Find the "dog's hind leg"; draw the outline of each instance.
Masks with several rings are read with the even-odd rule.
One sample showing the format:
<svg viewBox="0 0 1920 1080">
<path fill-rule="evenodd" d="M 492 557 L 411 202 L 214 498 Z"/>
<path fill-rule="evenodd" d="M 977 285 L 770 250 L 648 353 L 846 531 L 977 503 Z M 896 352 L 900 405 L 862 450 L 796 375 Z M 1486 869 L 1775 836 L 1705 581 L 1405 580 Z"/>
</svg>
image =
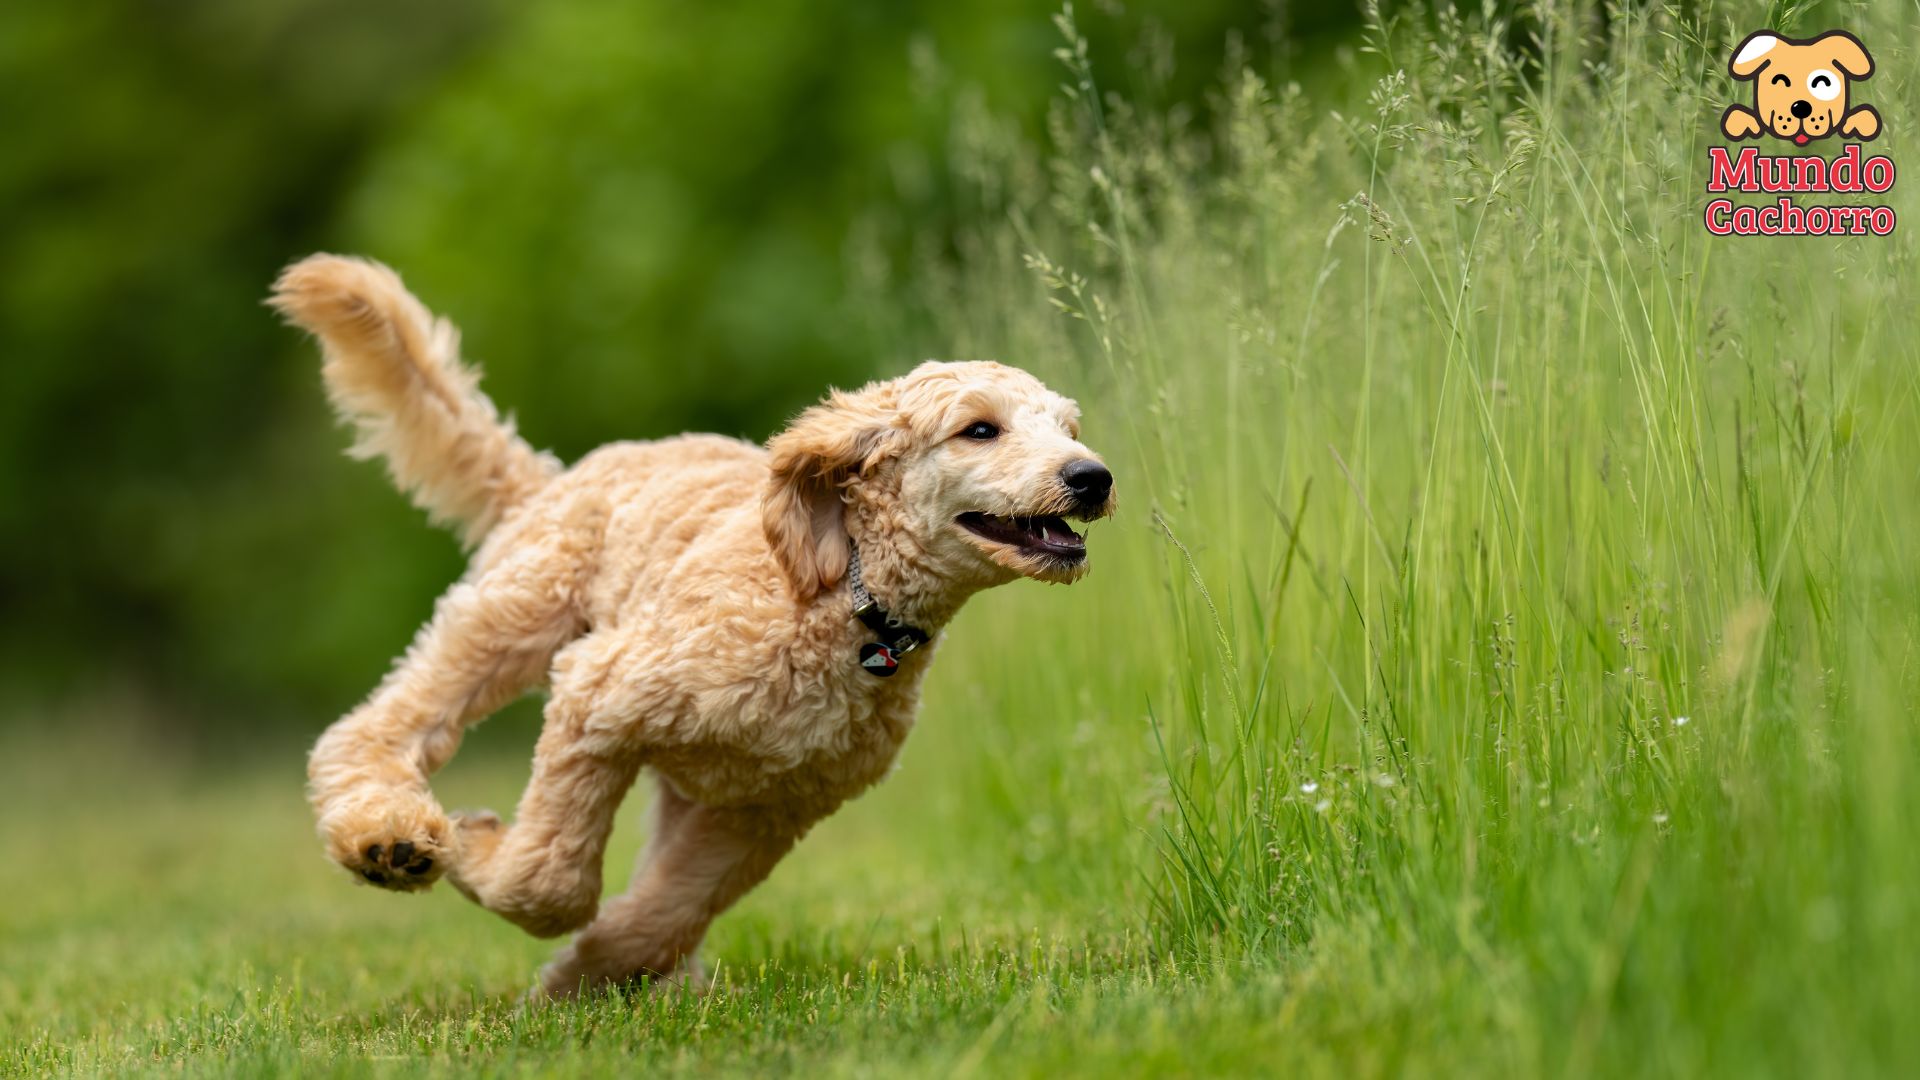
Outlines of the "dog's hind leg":
<svg viewBox="0 0 1920 1080">
<path fill-rule="evenodd" d="M 520 540 L 510 555 L 451 588 L 437 603 L 435 614 L 388 677 L 365 703 L 330 727 L 318 741 L 309 758 L 309 794 L 329 856 L 362 879 L 382 887 L 410 892 L 431 885 L 458 856 L 458 834 L 428 789 L 428 777 L 452 758 L 466 728 L 544 680 L 554 652 L 580 632 L 578 592 L 583 573 L 580 530 L 558 527 L 544 537 Z"/>
</svg>

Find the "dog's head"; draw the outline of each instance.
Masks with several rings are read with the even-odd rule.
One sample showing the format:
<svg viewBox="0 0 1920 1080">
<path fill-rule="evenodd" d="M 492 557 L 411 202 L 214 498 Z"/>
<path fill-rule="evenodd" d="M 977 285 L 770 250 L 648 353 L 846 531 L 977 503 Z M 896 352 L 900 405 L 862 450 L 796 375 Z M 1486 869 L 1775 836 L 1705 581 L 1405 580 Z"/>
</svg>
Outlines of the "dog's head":
<svg viewBox="0 0 1920 1080">
<path fill-rule="evenodd" d="M 1098 456 L 1079 442 L 1079 408 L 1022 370 L 990 362 L 924 363 L 907 375 L 849 393 L 835 392 L 769 442 L 771 476 L 762 511 L 766 536 L 798 595 L 806 598 L 834 585 L 847 570 L 851 521 L 863 532 L 906 547 L 916 564 L 962 588 L 996 584 L 1020 575 L 1053 582 L 1073 582 L 1088 570 L 1087 544 L 1066 519 L 1091 520 L 1111 514 L 1115 504 L 1112 477 Z"/>
<path fill-rule="evenodd" d="M 1755 113 L 1763 129 L 1774 137 L 1804 145 L 1810 140 L 1824 138 L 1839 130 L 1848 111 L 1849 80 L 1864 80 L 1872 74 L 1873 62 L 1859 40 L 1844 31 L 1834 30 L 1812 39 L 1790 39 L 1763 30 L 1748 36 L 1736 49 L 1728 68 L 1733 78 L 1755 84 Z"/>
</svg>

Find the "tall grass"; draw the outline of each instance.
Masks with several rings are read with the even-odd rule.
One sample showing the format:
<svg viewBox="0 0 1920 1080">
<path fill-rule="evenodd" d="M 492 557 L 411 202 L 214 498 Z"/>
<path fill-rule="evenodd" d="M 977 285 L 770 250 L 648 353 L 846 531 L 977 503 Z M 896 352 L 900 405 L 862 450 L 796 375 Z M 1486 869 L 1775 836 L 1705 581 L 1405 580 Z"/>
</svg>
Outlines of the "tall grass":
<svg viewBox="0 0 1920 1080">
<path fill-rule="evenodd" d="M 926 352 L 999 357 L 1031 366 L 1083 400 L 1089 439 L 1115 459 L 1123 522 L 1093 537 L 1098 568 L 1063 640 L 961 646 L 961 670 L 1031 649 L 1019 707 L 1070 716 L 1056 754 L 1033 749 L 1049 735 L 1022 720 L 1001 737 L 1027 754 L 999 767 L 1065 816 L 1124 811 L 1145 842 L 1089 831 L 1093 851 L 1062 855 L 1093 879 L 1139 854 L 1160 950 L 1185 962 L 1288 972 L 1302 1015 L 1374 1018 L 1386 1032 L 1444 1026 L 1484 1065 L 1572 1073 L 1655 1065 L 1671 1071 L 1840 1072 L 1913 1060 L 1920 1046 L 1909 1013 L 1920 987 L 1920 868 L 1908 830 L 1917 816 L 1920 485 L 1912 226 L 1886 238 L 1712 239 L 1701 226 L 1707 154 L 1721 109 L 1746 91 L 1722 74 L 1731 44 L 1762 24 L 1796 35 L 1843 25 L 1869 43 L 1880 69 L 1861 91 L 1890 121 L 1873 150 L 1905 163 L 1909 118 L 1919 116 L 1909 4 L 1792 9 L 1538 5 L 1514 15 L 1371 16 L 1363 53 L 1328 67 L 1371 88 L 1350 102 L 1317 101 L 1233 55 L 1205 118 L 1154 106 L 1153 63 L 1135 61 L 1123 92 L 1101 87 L 1070 8 L 1059 18 L 1065 79 L 1042 152 L 976 109 L 960 112 L 954 158 L 987 223 L 914 270 L 938 332 Z M 971 618 L 1026 618 L 1018 599 Z M 1888 197 L 1904 218 L 1914 214 L 1910 183 Z"/>
<path fill-rule="evenodd" d="M 1874 150 L 1905 164 L 1916 93 L 1911 4 L 1820 10 L 1547 6 L 1513 15 L 1373 15 L 1362 52 L 1310 59 L 1319 97 L 1263 75 L 1264 61 L 1233 48 L 1206 109 L 1168 100 L 1163 36 L 1149 32 L 1124 64 L 1091 55 L 1070 9 L 1059 21 L 1063 86 L 1041 147 L 961 94 L 948 155 L 977 225 L 931 236 L 903 276 L 865 257 L 882 315 L 910 296 L 928 325 L 919 353 L 1018 361 L 1074 395 L 1119 478 L 1122 515 L 1093 529 L 1094 575 L 1067 591 L 1016 585 L 979 598 L 956 620 L 898 779 L 833 818 L 717 928 L 707 950 L 721 993 L 601 999 L 524 1013 L 512 1001 L 547 948 L 447 892 L 407 900 L 347 887 L 312 849 L 294 752 L 256 770 L 49 727 L 48 745 L 1 748 L 0 971 L 0 1073 L 522 1072 L 762 1070 L 816 1074 L 1845 1075 L 1908 1072 L 1920 1051 L 1920 865 L 1908 824 L 1920 818 L 1920 564 L 1920 395 L 1911 184 L 1890 194 L 1907 225 L 1888 238 L 1712 239 L 1702 227 L 1707 146 L 1735 87 L 1719 74 L 1731 45 L 1761 24 L 1799 36 L 1838 24 L 1865 40 L 1880 68 L 1861 90 L 1887 121 Z M 524 776 L 473 747 L 435 782 L 449 805 L 509 805 Z M 476 737 L 523 755 L 533 736 L 503 717 Z M 623 862 L 641 840 L 631 819 L 614 838 Z"/>
</svg>

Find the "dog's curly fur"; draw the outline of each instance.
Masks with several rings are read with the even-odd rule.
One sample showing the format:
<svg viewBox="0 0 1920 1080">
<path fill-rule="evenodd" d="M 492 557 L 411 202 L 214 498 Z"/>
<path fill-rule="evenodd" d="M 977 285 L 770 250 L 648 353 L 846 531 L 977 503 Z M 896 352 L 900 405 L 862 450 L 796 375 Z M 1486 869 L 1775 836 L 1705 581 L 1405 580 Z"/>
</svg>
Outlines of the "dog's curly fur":
<svg viewBox="0 0 1920 1080">
<path fill-rule="evenodd" d="M 398 486 L 475 548 L 471 566 L 370 699 L 326 730 L 311 753 L 309 793 L 329 856 L 363 880 L 394 890 L 423 890 L 444 874 L 467 897 L 541 937 L 585 928 L 542 973 L 543 992 L 557 995 L 637 977 L 688 978 L 708 922 L 766 875 L 812 824 L 884 776 L 913 723 L 922 680 L 943 626 L 972 592 L 1022 576 L 1069 582 L 1085 571 L 1084 550 L 1056 514 L 1089 520 L 1112 512 L 1110 477 L 1078 439 L 1077 407 L 1019 370 L 992 363 L 927 363 L 901 378 L 830 396 L 763 448 L 708 434 L 605 446 L 569 469 L 517 438 L 459 360 L 455 328 L 433 317 L 383 265 L 319 254 L 291 266 L 277 282 L 271 304 L 322 342 L 330 398 L 359 429 L 356 455 L 385 457 Z M 427 787 L 473 723 L 538 685 L 551 687 L 531 780 L 510 826 L 491 813 L 446 814 Z M 627 893 L 601 905 L 602 854 L 617 806 L 643 766 L 660 776 L 655 833 Z M 846 573 L 856 547 L 866 584 L 894 615 L 935 635 L 888 680 L 865 673 L 856 658 L 871 635 L 852 615 Z M 1070 464 L 1099 479 L 1076 485 Z"/>
</svg>

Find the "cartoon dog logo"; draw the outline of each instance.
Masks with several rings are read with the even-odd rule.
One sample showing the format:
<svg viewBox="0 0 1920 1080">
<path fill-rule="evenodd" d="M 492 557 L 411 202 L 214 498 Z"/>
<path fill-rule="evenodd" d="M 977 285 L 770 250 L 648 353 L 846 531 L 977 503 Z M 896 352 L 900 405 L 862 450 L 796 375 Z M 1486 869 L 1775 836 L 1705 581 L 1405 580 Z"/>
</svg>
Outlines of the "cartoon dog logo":
<svg viewBox="0 0 1920 1080">
<path fill-rule="evenodd" d="M 1849 110 L 1849 81 L 1870 78 L 1874 63 L 1857 37 L 1837 29 L 1811 39 L 1791 39 L 1763 29 L 1748 36 L 1736 49 L 1728 68 L 1733 79 L 1755 83 L 1755 106 L 1730 105 L 1723 115 L 1722 130 L 1732 139 L 1756 138 L 1763 133 L 1800 145 L 1835 134 L 1863 141 L 1875 139 L 1880 129 L 1880 117 L 1872 107 L 1864 104 Z"/>
</svg>

